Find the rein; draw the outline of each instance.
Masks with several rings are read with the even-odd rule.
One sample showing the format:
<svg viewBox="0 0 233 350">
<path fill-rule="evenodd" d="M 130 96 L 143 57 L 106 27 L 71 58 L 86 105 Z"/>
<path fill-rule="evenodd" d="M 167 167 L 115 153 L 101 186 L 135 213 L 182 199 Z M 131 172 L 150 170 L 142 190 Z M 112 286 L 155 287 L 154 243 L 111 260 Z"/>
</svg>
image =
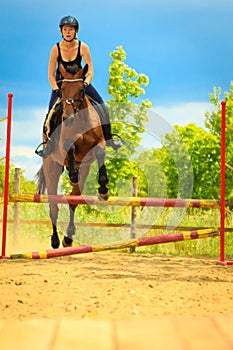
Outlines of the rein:
<svg viewBox="0 0 233 350">
<path fill-rule="evenodd" d="M 63 79 L 57 82 L 74 82 L 83 81 L 83 78 L 78 78 L 76 79 Z"/>
<path fill-rule="evenodd" d="M 85 80 L 82 78 L 76 78 L 78 79 L 61 79 L 57 81 L 57 83 L 64 82 L 76 82 Z"/>
</svg>

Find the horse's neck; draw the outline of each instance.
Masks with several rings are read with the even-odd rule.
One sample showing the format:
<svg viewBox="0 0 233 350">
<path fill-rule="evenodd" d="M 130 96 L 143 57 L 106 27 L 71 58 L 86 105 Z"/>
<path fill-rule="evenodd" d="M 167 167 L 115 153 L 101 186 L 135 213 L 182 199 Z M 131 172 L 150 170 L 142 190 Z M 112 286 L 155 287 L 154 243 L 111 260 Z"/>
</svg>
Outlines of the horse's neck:
<svg viewBox="0 0 233 350">
<path fill-rule="evenodd" d="M 92 105 L 88 96 L 85 96 L 83 103 L 83 107 L 85 108 L 89 108 L 93 106 Z"/>
<path fill-rule="evenodd" d="M 94 128 L 101 125 L 101 119 L 99 114 L 89 99 L 88 96 L 85 96 L 82 106 L 83 113 L 81 113 L 81 117 L 85 126 L 93 127 Z"/>
</svg>

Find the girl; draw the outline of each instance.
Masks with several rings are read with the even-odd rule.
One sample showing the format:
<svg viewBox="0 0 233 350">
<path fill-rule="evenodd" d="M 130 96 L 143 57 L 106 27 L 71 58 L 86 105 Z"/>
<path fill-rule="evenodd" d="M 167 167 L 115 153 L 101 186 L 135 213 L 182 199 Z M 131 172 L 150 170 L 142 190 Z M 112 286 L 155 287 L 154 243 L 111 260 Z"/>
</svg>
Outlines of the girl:
<svg viewBox="0 0 233 350">
<path fill-rule="evenodd" d="M 103 100 L 91 83 L 94 74 L 92 61 L 89 47 L 84 43 L 77 39 L 77 35 L 79 28 L 79 24 L 76 18 L 71 16 L 67 16 L 62 18 L 59 25 L 63 40 L 56 44 L 51 50 L 48 68 L 48 76 L 49 82 L 52 88 L 52 92 L 49 105 L 49 112 L 54 105 L 57 99 L 62 96 L 61 87 L 61 82 L 59 82 L 62 78 L 61 74 L 59 71 L 59 63 L 61 63 L 67 71 L 82 68 L 81 62 L 83 58 L 86 65 L 88 63 L 88 71 L 86 75 L 84 84 L 86 88 L 85 91 L 88 96 L 98 104 L 100 104 L 104 112 L 100 115 L 103 132 L 106 142 L 106 144 L 116 150 L 123 144 L 119 136 L 111 133 L 111 128 L 108 111 Z M 35 152 L 43 158 L 46 158 L 52 151 L 52 145 L 50 141 L 43 150 Z M 118 140 L 113 139 L 112 136 L 116 136 L 120 139 Z M 49 130 L 51 135 L 53 130 Z M 44 127 L 44 132 L 46 135 L 46 131 Z"/>
</svg>

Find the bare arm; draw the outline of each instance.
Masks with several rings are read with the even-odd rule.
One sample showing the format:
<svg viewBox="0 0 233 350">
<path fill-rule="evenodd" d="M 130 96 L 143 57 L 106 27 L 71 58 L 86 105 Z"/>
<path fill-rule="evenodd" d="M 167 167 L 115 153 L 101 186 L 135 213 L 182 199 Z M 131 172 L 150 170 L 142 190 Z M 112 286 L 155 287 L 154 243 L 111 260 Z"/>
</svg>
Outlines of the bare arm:
<svg viewBox="0 0 233 350">
<path fill-rule="evenodd" d="M 94 71 L 92 61 L 89 47 L 84 43 L 82 42 L 81 50 L 81 54 L 83 57 L 85 64 L 88 64 L 88 70 L 85 81 L 89 84 L 90 84 L 92 80 L 94 75 Z"/>
<path fill-rule="evenodd" d="M 56 65 L 58 54 L 57 46 L 54 46 L 51 51 L 50 56 L 50 58 L 48 68 L 48 79 L 52 89 L 54 90 L 58 88 L 55 76 L 56 70 Z"/>
</svg>

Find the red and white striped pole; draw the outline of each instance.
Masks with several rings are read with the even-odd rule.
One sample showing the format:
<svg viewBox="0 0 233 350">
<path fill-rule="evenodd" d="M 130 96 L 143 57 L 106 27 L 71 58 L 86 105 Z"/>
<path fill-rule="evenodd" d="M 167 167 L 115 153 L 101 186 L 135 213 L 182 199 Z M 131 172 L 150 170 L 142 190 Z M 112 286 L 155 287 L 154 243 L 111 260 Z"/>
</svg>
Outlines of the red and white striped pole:
<svg viewBox="0 0 233 350">
<path fill-rule="evenodd" d="M 8 108 L 7 123 L 7 127 L 6 148 L 5 169 L 4 191 L 4 203 L 3 212 L 2 233 L 2 253 L 1 258 L 5 258 L 6 256 L 6 239 L 7 229 L 8 207 L 8 200 L 9 184 L 9 180 L 10 158 L 10 153 L 11 133 L 12 111 L 12 104 L 13 94 L 9 92 L 8 97 Z"/>
</svg>

